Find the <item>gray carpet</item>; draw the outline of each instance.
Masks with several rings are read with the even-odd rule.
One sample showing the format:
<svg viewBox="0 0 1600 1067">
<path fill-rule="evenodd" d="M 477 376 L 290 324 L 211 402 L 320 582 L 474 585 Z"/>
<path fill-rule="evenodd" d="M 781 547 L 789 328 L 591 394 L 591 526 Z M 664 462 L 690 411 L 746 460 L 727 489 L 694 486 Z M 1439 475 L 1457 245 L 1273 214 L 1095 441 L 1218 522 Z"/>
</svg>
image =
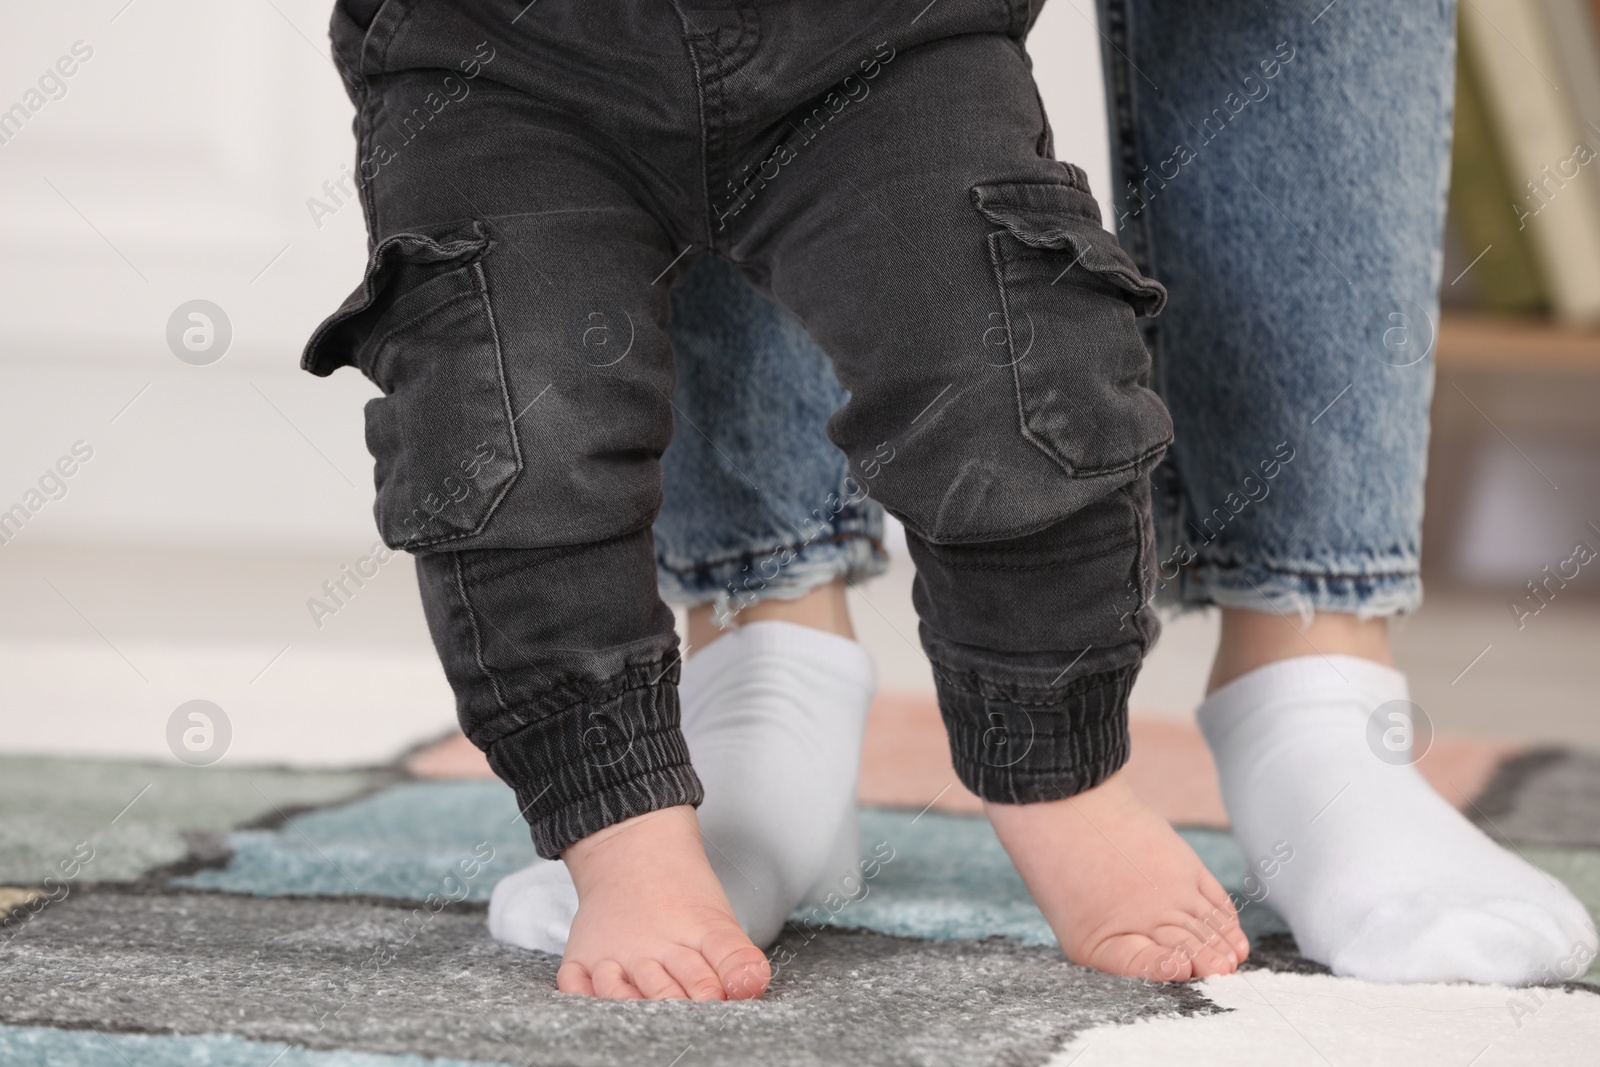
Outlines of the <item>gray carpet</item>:
<svg viewBox="0 0 1600 1067">
<path fill-rule="evenodd" d="M 1600 847 L 1600 754 L 1544 749 L 1518 756 L 1504 763 L 1487 789 L 1468 812 L 1484 830 L 1499 839 L 1529 845 Z"/>
<path fill-rule="evenodd" d="M 851 931 L 823 931 L 808 942 L 794 929 L 785 936 L 799 954 L 762 1003 L 622 1005 L 554 993 L 556 958 L 497 946 L 484 936 L 482 908 L 460 904 L 431 917 L 409 943 L 401 924 L 410 911 L 383 901 L 258 898 L 206 893 L 150 893 L 105 887 L 75 891 L 69 906 L 46 909 L 1 950 L 0 1023 L 154 1033 L 226 1033 L 309 1048 L 416 1054 L 527 1065 L 729 1064 L 1037 1065 L 1075 1032 L 1109 1021 L 1219 1011 L 1192 988 L 1150 985 L 1071 966 L 1052 948 L 1023 948 L 1002 940 L 929 942 Z M 375 970 L 374 953 L 391 958 Z"/>
</svg>

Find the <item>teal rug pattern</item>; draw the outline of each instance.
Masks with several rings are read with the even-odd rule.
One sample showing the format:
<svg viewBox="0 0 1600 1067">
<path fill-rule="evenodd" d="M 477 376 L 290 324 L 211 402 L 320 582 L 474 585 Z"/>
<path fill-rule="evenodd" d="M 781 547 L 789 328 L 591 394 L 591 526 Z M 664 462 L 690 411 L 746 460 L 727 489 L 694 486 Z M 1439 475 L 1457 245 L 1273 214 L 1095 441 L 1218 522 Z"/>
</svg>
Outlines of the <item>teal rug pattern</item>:
<svg viewBox="0 0 1600 1067">
<path fill-rule="evenodd" d="M 285 820 L 279 827 L 236 831 L 226 838 L 231 857 L 225 866 L 174 879 L 174 885 L 264 896 L 377 896 L 420 901 L 435 893 L 461 898 L 461 884 L 468 900 L 487 901 L 497 879 L 539 859 L 510 789 L 495 781 L 418 781 L 399 783 L 362 798 Z"/>
<path fill-rule="evenodd" d="M 417 901 L 439 893 L 485 902 L 498 878 L 538 861 L 509 790 L 496 781 L 403 782 L 353 801 L 290 819 L 278 828 L 238 831 L 226 838 L 232 855 L 225 866 L 174 879 L 177 886 L 265 896 L 378 896 Z M 794 917 L 905 937 L 959 940 L 1001 935 L 1028 945 L 1056 945 L 1056 940 L 986 820 L 980 817 L 867 809 L 860 817 L 864 856 L 884 858 L 872 879 L 840 889 L 851 901 L 836 912 L 802 908 Z M 1180 831 L 1225 886 L 1244 900 L 1245 861 L 1229 833 L 1189 829 Z M 1240 917 L 1250 937 L 1286 931 L 1282 921 L 1264 905 L 1247 905 Z M 466 878 L 461 864 L 472 871 L 484 858 L 481 872 Z"/>
</svg>

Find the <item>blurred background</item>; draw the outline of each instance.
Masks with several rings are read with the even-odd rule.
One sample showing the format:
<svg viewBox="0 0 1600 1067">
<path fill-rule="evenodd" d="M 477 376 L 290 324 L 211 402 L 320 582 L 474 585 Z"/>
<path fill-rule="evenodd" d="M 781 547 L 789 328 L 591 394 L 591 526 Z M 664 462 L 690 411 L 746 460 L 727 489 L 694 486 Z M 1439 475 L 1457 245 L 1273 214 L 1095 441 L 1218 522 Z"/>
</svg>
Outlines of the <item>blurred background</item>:
<svg viewBox="0 0 1600 1067">
<path fill-rule="evenodd" d="M 396 557 L 358 585 L 343 576 L 373 549 L 372 478 L 359 409 L 376 390 L 352 371 L 319 381 L 297 369 L 304 338 L 359 280 L 366 253 L 361 209 L 339 185 L 353 160 L 349 104 L 327 54 L 328 0 L 101 0 L 11 6 L 0 53 L 0 445 L 0 750 L 173 759 L 167 724 L 180 704 L 202 698 L 223 709 L 231 726 L 226 761 L 324 766 L 382 762 L 453 727 L 453 703 L 426 634 L 409 559 Z M 1600 2 L 1582 0 L 1487 0 L 1463 6 L 1454 175 L 1441 321 L 1423 324 L 1439 368 L 1425 540 L 1426 607 L 1396 624 L 1401 660 L 1438 732 L 1600 747 L 1595 685 L 1600 647 L 1600 561 L 1580 566 L 1577 578 L 1529 592 L 1585 545 L 1600 550 Z M 1080 163 L 1109 202 L 1098 36 L 1089 0 L 1051 0 L 1029 42 L 1062 157 Z M 891 695 L 932 692 L 915 636 L 905 555 L 897 548 L 895 571 L 857 595 L 855 617 Z M 1138 716 L 1186 720 L 1200 697 L 1215 635 L 1214 617 L 1174 620 L 1134 694 Z"/>
</svg>

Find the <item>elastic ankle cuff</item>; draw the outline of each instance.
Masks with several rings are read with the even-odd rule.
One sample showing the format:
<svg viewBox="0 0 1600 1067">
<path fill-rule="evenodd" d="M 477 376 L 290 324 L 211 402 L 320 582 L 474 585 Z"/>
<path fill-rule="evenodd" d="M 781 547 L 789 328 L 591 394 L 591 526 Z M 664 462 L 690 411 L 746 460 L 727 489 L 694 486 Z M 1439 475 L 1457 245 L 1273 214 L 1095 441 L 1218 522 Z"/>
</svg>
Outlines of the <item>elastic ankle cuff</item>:
<svg viewBox="0 0 1600 1067">
<path fill-rule="evenodd" d="M 617 822 L 664 807 L 701 804 L 704 789 L 693 769 L 680 727 L 676 685 L 665 679 L 655 684 L 625 689 L 608 700 L 578 704 L 546 716 L 493 743 L 487 753 L 493 771 L 512 786 L 539 855 L 553 860 L 573 843 Z"/>
<path fill-rule="evenodd" d="M 964 786 L 986 801 L 1017 804 L 1057 800 L 1075 795 L 1101 783 L 1125 764 L 1130 753 L 1126 703 L 1139 668 L 1139 664 L 1078 678 L 1056 689 L 1021 688 L 936 669 L 936 684 L 955 769 Z"/>
</svg>

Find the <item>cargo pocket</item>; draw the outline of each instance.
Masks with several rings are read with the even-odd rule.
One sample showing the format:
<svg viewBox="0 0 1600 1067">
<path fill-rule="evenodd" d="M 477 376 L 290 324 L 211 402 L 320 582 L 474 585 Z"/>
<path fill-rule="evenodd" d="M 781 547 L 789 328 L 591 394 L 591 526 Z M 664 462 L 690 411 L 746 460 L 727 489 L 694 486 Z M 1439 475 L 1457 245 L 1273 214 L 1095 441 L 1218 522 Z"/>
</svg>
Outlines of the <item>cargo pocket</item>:
<svg viewBox="0 0 1600 1067">
<path fill-rule="evenodd" d="M 975 206 L 986 219 L 1003 228 L 988 235 L 988 245 L 1000 295 L 999 329 L 989 330 L 988 360 L 1009 367 L 1014 377 L 1023 434 L 1073 477 L 1093 477 L 1152 465 L 1172 439 L 1172 425 L 1164 404 L 1148 387 L 1150 360 L 1135 322 L 1136 315 L 1157 315 L 1166 300 L 1165 288 L 1143 274 L 1102 227 L 1097 206 L 1088 192 L 1062 183 L 1001 183 L 976 186 L 971 192 Z"/>
<path fill-rule="evenodd" d="M 365 406 L 367 445 L 375 460 L 376 498 L 374 512 L 380 533 L 390 548 L 416 550 L 444 544 L 453 549 L 483 530 L 522 469 L 498 337 L 482 263 L 493 242 L 476 222 L 445 237 L 403 232 L 386 238 L 373 251 L 361 286 L 312 335 L 301 362 L 305 370 L 324 376 L 341 366 L 355 365 L 384 392 Z"/>
</svg>

